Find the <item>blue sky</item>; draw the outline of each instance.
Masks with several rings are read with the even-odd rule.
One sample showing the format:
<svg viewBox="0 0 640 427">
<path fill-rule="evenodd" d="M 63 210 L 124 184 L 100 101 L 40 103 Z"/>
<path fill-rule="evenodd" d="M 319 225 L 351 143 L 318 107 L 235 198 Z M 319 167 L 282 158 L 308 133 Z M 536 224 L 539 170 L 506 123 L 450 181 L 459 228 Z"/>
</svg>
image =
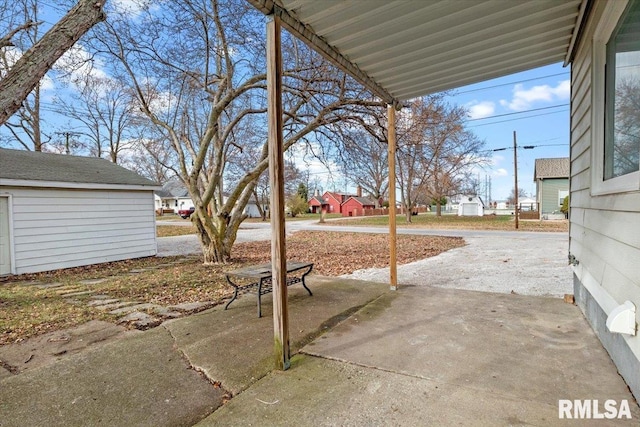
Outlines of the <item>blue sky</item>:
<svg viewBox="0 0 640 427">
<path fill-rule="evenodd" d="M 535 158 L 569 157 L 569 134 L 570 68 L 559 63 L 451 90 L 448 102 L 466 107 L 469 112 L 468 128 L 485 141 L 487 150 L 509 147 L 507 151 L 491 152 L 490 164 L 476 171 L 476 177 L 483 184 L 491 179 L 491 200 L 505 200 L 510 194 L 514 186 L 513 143 L 513 132 L 516 131 L 518 146 L 533 145 L 534 149 L 518 149 L 518 187 L 535 198 L 535 186 L 533 179 Z M 336 173 L 339 167 L 332 168 L 333 174 L 328 173 L 326 166 L 315 160 L 308 160 L 305 166 L 310 171 L 312 180 L 317 177 L 324 190 L 355 192 L 355 188 Z M 484 199 L 484 189 L 481 195 Z"/>
<path fill-rule="evenodd" d="M 513 132 L 516 131 L 518 145 L 533 145 L 537 147 L 529 150 L 518 149 L 518 174 L 519 188 L 523 188 L 529 195 L 535 194 L 535 186 L 532 180 L 535 158 L 569 157 L 569 117 L 570 79 L 570 67 L 563 68 L 560 63 L 459 88 L 455 90 L 449 98 L 450 102 L 467 107 L 470 113 L 470 119 L 467 123 L 468 127 L 484 140 L 489 150 L 513 146 Z M 513 149 L 504 151 L 494 152 L 491 164 L 483 170 L 478 171 L 481 182 L 485 182 L 485 176 L 491 177 L 492 200 L 506 199 L 512 190 L 514 183 Z"/>
<path fill-rule="evenodd" d="M 530 195 L 536 193 L 532 177 L 535 158 L 564 157 L 569 155 L 569 90 L 570 70 L 560 63 L 451 90 L 449 102 L 467 107 L 470 114 L 467 126 L 486 142 L 488 150 L 513 146 L 513 131 L 517 132 L 518 145 L 533 145 L 537 147 L 530 150 L 518 149 L 518 164 L 519 186 Z M 475 172 L 483 184 L 488 176 L 491 180 L 491 200 L 503 200 L 507 198 L 513 187 L 513 150 L 493 152 L 490 165 Z M 331 182 L 326 167 L 313 159 L 302 165 L 311 172 L 313 180 L 316 176 L 325 190 L 355 191 L 345 180 L 335 174 Z M 45 120 L 50 119 L 49 124 L 55 126 L 60 119 L 49 116 L 54 86 L 63 89 L 48 77 L 43 82 L 43 103 Z M 57 8 L 44 12 L 47 22 L 55 22 L 62 9 Z M 132 4 L 130 0 L 113 0 L 113 7 L 126 7 Z M 75 53 L 88 58 L 88 53 L 81 50 Z M 92 72 L 101 73 L 98 68 Z"/>
</svg>

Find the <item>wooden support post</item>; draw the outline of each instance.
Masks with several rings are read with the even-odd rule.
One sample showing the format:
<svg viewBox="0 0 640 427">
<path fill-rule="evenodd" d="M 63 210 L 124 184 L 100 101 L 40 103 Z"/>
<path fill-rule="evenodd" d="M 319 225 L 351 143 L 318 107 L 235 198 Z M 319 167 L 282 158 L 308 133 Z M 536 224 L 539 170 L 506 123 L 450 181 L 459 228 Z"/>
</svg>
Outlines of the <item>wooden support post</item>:
<svg viewBox="0 0 640 427">
<path fill-rule="evenodd" d="M 281 32 L 280 19 L 272 14 L 267 21 L 267 87 L 268 109 L 268 147 L 269 175 L 271 191 L 270 204 L 272 235 L 271 243 L 273 299 L 274 349 L 276 369 L 287 370 L 290 365 L 290 357 L 286 270 L 285 204 L 284 191 L 284 169 L 282 119 L 283 115 L 282 106 L 282 73 Z"/>
<path fill-rule="evenodd" d="M 389 186 L 389 237 L 390 259 L 390 290 L 397 290 L 397 255 L 396 251 L 397 245 L 396 226 L 396 222 L 395 165 L 396 144 L 395 123 L 395 107 L 392 105 L 388 105 L 388 148 Z"/>
</svg>

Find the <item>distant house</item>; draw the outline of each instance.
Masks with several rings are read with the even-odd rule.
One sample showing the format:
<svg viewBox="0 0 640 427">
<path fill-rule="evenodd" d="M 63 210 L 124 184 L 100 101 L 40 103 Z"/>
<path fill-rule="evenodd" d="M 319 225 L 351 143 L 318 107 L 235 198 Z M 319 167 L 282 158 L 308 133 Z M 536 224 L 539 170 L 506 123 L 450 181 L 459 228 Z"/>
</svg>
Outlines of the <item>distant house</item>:
<svg viewBox="0 0 640 427">
<path fill-rule="evenodd" d="M 160 188 L 155 183 L 113 163 L 103 159 L 4 149 L 0 149 L 0 275 L 30 273 L 157 255 L 154 207 L 154 191 Z"/>
<path fill-rule="evenodd" d="M 322 196 L 315 194 L 308 202 L 309 208 L 312 213 L 319 213 L 323 210 L 327 213 L 341 213 L 345 216 L 353 216 L 362 215 L 362 209 L 375 208 L 375 202 L 367 198 L 362 198 L 362 189 L 359 185 L 356 190 L 356 194 L 352 194 L 326 191 Z M 345 213 L 344 209 L 345 204 L 349 201 L 348 207 L 349 211 Z M 353 198 L 357 200 L 348 201 L 350 198 Z M 359 213 L 354 214 L 355 210 Z"/>
<path fill-rule="evenodd" d="M 341 206 L 342 216 L 362 216 L 365 209 L 375 209 L 375 202 L 367 198 L 355 196 L 350 196 Z"/>
<path fill-rule="evenodd" d="M 171 212 L 176 213 L 180 210 L 186 210 L 196 206 L 195 205 L 187 189 L 182 182 L 176 179 L 173 179 L 166 183 L 161 190 L 155 192 L 156 196 L 160 197 L 162 207 L 165 212 Z M 257 218 L 261 217 L 259 208 L 255 203 L 247 203 L 247 204 L 242 212 L 250 218 Z M 264 211 L 268 212 L 269 208 L 268 204 L 266 201 L 265 204 L 261 206 Z M 223 194 L 223 201 L 227 200 L 228 195 Z"/>
<path fill-rule="evenodd" d="M 327 213 L 342 213 L 341 209 L 342 203 L 351 195 L 334 192 L 330 192 L 328 191 L 323 194 L 322 198 L 325 202 L 328 208 Z"/>
<path fill-rule="evenodd" d="M 484 216 L 484 204 L 482 200 L 479 196 L 461 196 L 459 200 L 458 207 L 458 216 Z"/>
<path fill-rule="evenodd" d="M 308 203 L 309 205 L 309 209 L 311 213 L 321 213 L 324 207 L 327 212 L 328 210 L 328 203 L 327 203 L 323 200 L 321 196 L 315 195 L 310 199 Z"/>
<path fill-rule="evenodd" d="M 536 200 L 539 205 L 539 209 L 542 215 L 555 214 L 559 214 L 562 203 L 564 198 L 569 195 L 570 158 L 543 158 L 535 160 L 534 173 L 534 180 L 536 184 Z"/>
<path fill-rule="evenodd" d="M 177 179 L 172 179 L 165 184 L 161 190 L 155 192 L 161 197 L 163 210 L 176 213 L 178 210 L 189 209 L 194 206 L 194 204 L 185 185 Z"/>
<path fill-rule="evenodd" d="M 536 199 L 525 197 L 523 198 L 519 198 L 518 201 L 519 209 L 522 211 L 536 211 L 537 209 L 538 204 Z"/>
</svg>

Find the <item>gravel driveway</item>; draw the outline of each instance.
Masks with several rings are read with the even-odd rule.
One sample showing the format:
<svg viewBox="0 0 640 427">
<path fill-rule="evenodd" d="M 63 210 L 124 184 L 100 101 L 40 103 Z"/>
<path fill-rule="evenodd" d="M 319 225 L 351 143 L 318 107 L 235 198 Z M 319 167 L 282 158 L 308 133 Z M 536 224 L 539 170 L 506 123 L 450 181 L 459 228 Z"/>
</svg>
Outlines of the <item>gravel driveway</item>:
<svg viewBox="0 0 640 427">
<path fill-rule="evenodd" d="M 398 229 L 398 233 L 429 235 L 462 236 L 465 240 L 466 246 L 448 251 L 437 256 L 398 267 L 398 285 L 429 286 L 480 291 L 556 297 L 573 292 L 572 273 L 567 261 L 568 245 L 568 235 L 563 233 L 444 230 Z M 158 256 L 200 254 L 200 245 L 195 235 L 158 238 Z M 387 233 L 385 228 L 376 228 L 319 226 L 316 221 L 287 222 L 288 231 L 309 230 L 367 232 Z M 269 240 L 271 236 L 270 224 L 266 223 L 253 223 L 238 230 L 237 242 Z M 389 283 L 389 268 L 375 268 L 357 271 L 344 277 L 364 280 Z"/>
</svg>

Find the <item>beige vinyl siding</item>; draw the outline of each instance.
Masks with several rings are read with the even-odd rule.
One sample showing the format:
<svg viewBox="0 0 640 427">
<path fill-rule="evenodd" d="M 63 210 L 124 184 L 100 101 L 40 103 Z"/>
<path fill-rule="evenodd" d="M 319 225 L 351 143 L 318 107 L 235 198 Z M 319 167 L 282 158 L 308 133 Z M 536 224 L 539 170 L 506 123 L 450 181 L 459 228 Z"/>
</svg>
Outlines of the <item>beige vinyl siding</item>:
<svg viewBox="0 0 640 427">
<path fill-rule="evenodd" d="M 5 187 L 5 191 L 13 195 L 13 229 L 16 274 L 57 269 L 155 255 L 157 250 L 155 232 L 153 191 L 84 190 Z"/>
<path fill-rule="evenodd" d="M 570 253 L 576 257 L 580 264 L 575 270 L 578 277 L 587 275 L 594 279 L 600 289 L 613 298 L 617 304 L 622 304 L 626 299 L 631 301 L 640 309 L 640 191 L 593 196 L 591 191 L 592 155 L 592 105 L 592 40 L 595 28 L 602 14 L 606 2 L 599 1 L 595 3 L 572 66 L 571 150 L 570 217 Z M 624 338 L 635 355 L 640 359 L 640 336 L 624 335 Z"/>
</svg>

